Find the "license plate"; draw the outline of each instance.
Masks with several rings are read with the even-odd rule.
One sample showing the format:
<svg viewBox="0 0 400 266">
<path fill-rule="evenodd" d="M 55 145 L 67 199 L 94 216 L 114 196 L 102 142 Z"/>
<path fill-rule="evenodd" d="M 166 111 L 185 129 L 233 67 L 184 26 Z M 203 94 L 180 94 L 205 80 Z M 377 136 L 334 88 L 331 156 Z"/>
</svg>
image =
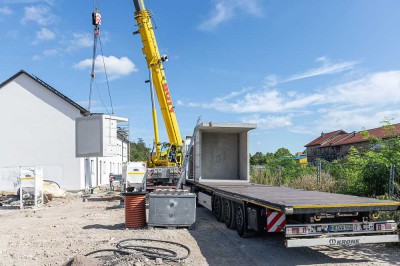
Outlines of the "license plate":
<svg viewBox="0 0 400 266">
<path fill-rule="evenodd" d="M 340 232 L 349 231 L 353 231 L 353 225 L 349 224 L 345 225 L 329 225 L 328 227 L 328 231 L 331 232 Z"/>
</svg>

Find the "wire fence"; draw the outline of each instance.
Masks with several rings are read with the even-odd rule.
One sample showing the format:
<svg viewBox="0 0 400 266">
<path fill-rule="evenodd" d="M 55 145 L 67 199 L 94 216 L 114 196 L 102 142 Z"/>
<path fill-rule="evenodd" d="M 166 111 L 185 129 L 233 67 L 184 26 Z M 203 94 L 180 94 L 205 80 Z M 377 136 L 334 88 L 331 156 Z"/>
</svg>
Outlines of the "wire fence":
<svg viewBox="0 0 400 266">
<path fill-rule="evenodd" d="M 392 197 L 400 198 L 400 166 L 387 166 L 383 164 L 373 163 L 359 164 L 323 162 L 319 161 L 311 163 L 300 164 L 288 161 L 278 165 L 255 165 L 251 167 L 251 182 L 273 186 L 286 186 L 295 188 L 347 194 L 363 196 L 375 196 L 388 195 Z"/>
</svg>

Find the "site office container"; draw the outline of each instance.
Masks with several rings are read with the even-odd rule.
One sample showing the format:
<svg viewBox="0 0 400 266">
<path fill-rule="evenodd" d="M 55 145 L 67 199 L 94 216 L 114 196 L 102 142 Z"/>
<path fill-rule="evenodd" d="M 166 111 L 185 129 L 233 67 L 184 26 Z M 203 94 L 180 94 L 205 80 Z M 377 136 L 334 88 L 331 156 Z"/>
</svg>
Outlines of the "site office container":
<svg viewBox="0 0 400 266">
<path fill-rule="evenodd" d="M 322 245 L 338 245 L 343 246 L 372 243 L 399 242 L 399 236 L 396 232 L 397 224 L 393 221 L 379 221 L 379 211 L 394 211 L 400 209 L 400 203 L 398 202 L 321 192 L 301 190 L 284 187 L 274 187 L 249 183 L 249 131 L 256 128 L 256 124 L 234 124 L 210 122 L 198 125 L 196 130 L 194 146 L 191 152 L 192 156 L 189 166 L 186 185 L 196 192 L 198 203 L 213 212 L 218 221 L 225 223 L 228 228 L 236 230 L 241 237 L 249 237 L 261 232 L 275 233 L 282 232 L 285 236 L 285 243 L 287 247 L 313 246 Z"/>
</svg>

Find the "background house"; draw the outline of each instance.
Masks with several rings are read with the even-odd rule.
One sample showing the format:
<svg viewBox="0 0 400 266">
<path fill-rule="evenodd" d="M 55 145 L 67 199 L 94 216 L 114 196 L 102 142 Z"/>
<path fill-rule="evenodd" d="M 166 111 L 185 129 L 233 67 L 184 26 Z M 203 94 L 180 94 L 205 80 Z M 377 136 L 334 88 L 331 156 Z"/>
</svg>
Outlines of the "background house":
<svg viewBox="0 0 400 266">
<path fill-rule="evenodd" d="M 10 190 L 11 185 L 15 187 L 15 180 L 10 179 L 8 172 L 21 166 L 43 166 L 45 179 L 56 181 L 62 188 L 70 190 L 78 190 L 108 183 L 110 173 L 122 173 L 122 163 L 128 161 L 128 141 L 120 137 L 118 144 L 121 156 L 113 157 L 75 158 L 75 118 L 90 115 L 88 111 L 55 89 L 38 78 L 24 71 L 20 71 L 0 85 L 0 120 L 2 125 L 0 132 L 0 190 Z"/>
<path fill-rule="evenodd" d="M 371 147 L 371 141 L 375 138 L 386 139 L 390 137 L 400 135 L 400 124 L 393 124 L 393 130 L 389 133 L 385 127 L 381 127 L 357 132 L 348 133 L 342 130 L 339 130 L 327 133 L 323 133 L 317 138 L 304 146 L 307 148 L 307 158 L 309 162 L 312 162 L 319 158 L 329 161 L 340 159 L 348 155 L 349 150 L 352 146 L 361 152 L 371 148 L 380 148 L 378 147 Z"/>
</svg>

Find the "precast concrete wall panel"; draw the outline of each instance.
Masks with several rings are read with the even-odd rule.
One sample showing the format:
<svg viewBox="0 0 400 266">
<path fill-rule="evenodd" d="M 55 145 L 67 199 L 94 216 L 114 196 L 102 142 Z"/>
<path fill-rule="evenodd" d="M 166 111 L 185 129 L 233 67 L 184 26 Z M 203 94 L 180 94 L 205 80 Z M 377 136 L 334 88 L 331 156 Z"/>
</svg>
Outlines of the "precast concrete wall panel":
<svg viewBox="0 0 400 266">
<path fill-rule="evenodd" d="M 191 167 L 194 171 L 194 177 L 196 182 L 207 181 L 249 181 L 249 168 L 248 131 L 256 128 L 256 124 L 248 124 L 244 123 L 240 124 L 210 122 L 208 123 L 202 123 L 198 128 L 198 133 L 196 136 L 194 148 L 194 165 Z"/>
<path fill-rule="evenodd" d="M 238 134 L 211 133 L 203 132 L 202 137 L 201 171 L 203 179 L 228 180 L 233 180 L 241 179 L 239 171 L 239 145 L 238 147 L 239 138 Z"/>
</svg>

